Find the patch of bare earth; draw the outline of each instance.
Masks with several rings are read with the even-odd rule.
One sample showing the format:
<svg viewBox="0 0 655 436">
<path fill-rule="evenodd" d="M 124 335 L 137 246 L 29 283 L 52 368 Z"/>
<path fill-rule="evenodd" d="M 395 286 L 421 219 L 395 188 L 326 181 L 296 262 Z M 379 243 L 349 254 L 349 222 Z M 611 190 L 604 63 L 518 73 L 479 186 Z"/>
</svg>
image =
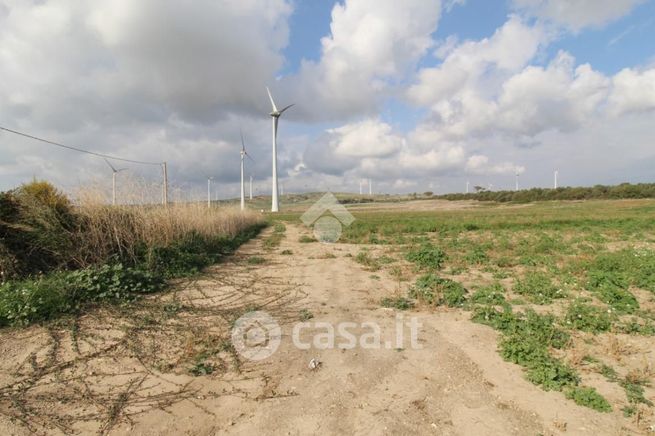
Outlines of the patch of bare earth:
<svg viewBox="0 0 655 436">
<path fill-rule="evenodd" d="M 372 275 L 349 257 L 358 254 L 360 246 L 341 244 L 298 243 L 299 236 L 308 230 L 296 225 L 289 225 L 279 248 L 268 252 L 261 247 L 264 236 L 243 246 L 234 258 L 207 271 L 203 277 L 181 282 L 173 292 L 149 298 L 131 308 L 98 311 L 62 325 L 0 332 L 0 434 L 46 434 L 82 433 L 154 435 L 159 434 L 306 434 L 310 433 L 490 435 L 507 434 L 630 434 L 631 424 L 616 411 L 605 415 L 576 405 L 560 393 L 544 391 L 524 380 L 520 367 L 503 362 L 496 352 L 496 333 L 489 328 L 469 322 L 467 313 L 458 311 L 404 312 L 405 322 L 415 315 L 420 323 L 417 349 L 412 348 L 408 336 L 400 348 L 396 343 L 396 311 L 379 307 L 380 298 L 396 294 L 400 283 L 381 270 Z M 299 349 L 292 344 L 292 327 L 306 313 L 314 314 L 308 323 L 373 322 L 381 327 L 382 349 Z M 282 326 L 283 335 L 280 349 L 265 361 L 253 362 L 241 358 L 229 347 L 230 326 L 237 317 L 254 308 L 269 312 Z M 246 259 L 254 254 L 267 260 L 261 265 L 249 265 Z M 313 371 L 307 366 L 312 357 L 323 363 Z M 365 332 L 363 328 L 354 328 L 354 334 Z M 308 329 L 305 333 L 325 331 Z M 292 255 L 280 254 L 291 249 Z"/>
</svg>

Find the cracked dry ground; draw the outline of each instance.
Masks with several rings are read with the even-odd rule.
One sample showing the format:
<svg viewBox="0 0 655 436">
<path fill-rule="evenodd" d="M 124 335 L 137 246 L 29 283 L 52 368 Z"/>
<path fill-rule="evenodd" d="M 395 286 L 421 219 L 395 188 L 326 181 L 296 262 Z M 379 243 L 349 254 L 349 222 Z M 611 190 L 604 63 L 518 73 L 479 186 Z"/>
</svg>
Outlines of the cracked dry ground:
<svg viewBox="0 0 655 436">
<path fill-rule="evenodd" d="M 422 325 L 417 336 L 421 349 L 411 349 L 407 340 L 404 349 L 299 350 L 290 340 L 293 326 L 307 310 L 315 317 L 309 322 L 375 322 L 381 326 L 383 343 L 395 337 L 395 311 L 379 307 L 380 298 L 394 294 L 400 285 L 382 271 L 375 278 L 347 255 L 355 255 L 362 246 L 343 244 L 298 243 L 300 235 L 309 233 L 299 225 L 287 225 L 286 236 L 279 247 L 266 251 L 262 244 L 270 230 L 242 247 L 235 256 L 211 268 L 200 277 L 179 281 L 172 292 L 150 297 L 130 307 L 102 309 L 73 320 L 66 320 L 47 326 L 0 332 L 0 434 L 173 434 L 206 435 L 222 433 L 251 434 L 263 432 L 269 434 L 490 434 L 633 434 L 629 424 L 616 413 L 602 414 L 573 404 L 560 393 L 545 392 L 525 380 L 519 367 L 502 361 L 496 350 L 496 332 L 468 321 L 468 314 L 456 310 L 407 312 L 404 317 L 416 316 Z M 268 312 L 282 325 L 282 343 L 276 354 L 256 363 L 238 357 L 230 346 L 230 327 L 236 318 L 254 308 Z M 246 259 L 256 254 L 266 261 L 252 266 Z M 312 357 L 323 362 L 317 370 L 307 368 Z"/>
</svg>

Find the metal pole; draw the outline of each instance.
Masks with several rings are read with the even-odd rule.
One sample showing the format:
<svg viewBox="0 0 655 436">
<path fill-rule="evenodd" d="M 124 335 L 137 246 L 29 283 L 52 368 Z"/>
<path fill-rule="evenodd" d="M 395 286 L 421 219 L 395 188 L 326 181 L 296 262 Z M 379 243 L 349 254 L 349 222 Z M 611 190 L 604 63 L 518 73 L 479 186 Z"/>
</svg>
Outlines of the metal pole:
<svg viewBox="0 0 655 436">
<path fill-rule="evenodd" d="M 162 200 L 162 204 L 165 206 L 169 205 L 168 204 L 168 182 L 167 163 L 165 162 L 162 163 L 163 175 L 163 183 Z"/>
</svg>

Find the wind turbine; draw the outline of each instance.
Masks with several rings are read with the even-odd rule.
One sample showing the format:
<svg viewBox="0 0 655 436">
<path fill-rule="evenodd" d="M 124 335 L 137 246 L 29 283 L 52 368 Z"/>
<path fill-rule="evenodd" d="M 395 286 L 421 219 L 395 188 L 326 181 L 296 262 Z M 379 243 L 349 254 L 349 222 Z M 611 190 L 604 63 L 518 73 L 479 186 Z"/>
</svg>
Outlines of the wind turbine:
<svg viewBox="0 0 655 436">
<path fill-rule="evenodd" d="M 515 191 L 518 191 L 519 189 L 519 172 L 517 167 L 515 174 Z"/>
<path fill-rule="evenodd" d="M 370 178 L 368 179 L 369 191 L 369 195 L 372 195 L 372 182 Z"/>
<path fill-rule="evenodd" d="M 272 159 L 272 203 L 271 212 L 279 212 L 278 191 L 277 164 L 277 130 L 279 117 L 288 109 L 294 105 L 294 104 L 289 105 L 280 110 L 278 110 L 268 87 L 266 87 L 269 98 L 272 105 L 272 112 L 269 114 L 272 118 L 272 132 L 273 136 L 272 141 L 273 148 Z"/>
<path fill-rule="evenodd" d="M 213 180 L 213 176 L 207 176 L 207 204 L 208 208 L 211 208 L 211 181 Z"/>
<path fill-rule="evenodd" d="M 244 159 L 246 156 L 252 160 L 252 159 L 245 149 L 245 144 L 243 134 L 240 130 L 241 140 L 242 146 L 240 154 L 241 159 L 240 166 L 240 179 L 241 185 L 240 194 L 240 204 L 241 210 L 245 210 L 245 194 L 244 171 Z"/>
<path fill-rule="evenodd" d="M 557 189 L 558 187 L 558 172 L 557 168 L 554 172 L 554 189 Z"/>
<path fill-rule="evenodd" d="M 252 200 L 253 198 L 253 176 L 251 175 L 250 174 L 249 192 L 249 200 Z"/>
<path fill-rule="evenodd" d="M 122 171 L 127 170 L 127 168 L 116 169 L 107 159 L 104 159 L 105 161 L 111 169 L 112 171 L 112 205 L 116 206 L 116 174 Z"/>
</svg>

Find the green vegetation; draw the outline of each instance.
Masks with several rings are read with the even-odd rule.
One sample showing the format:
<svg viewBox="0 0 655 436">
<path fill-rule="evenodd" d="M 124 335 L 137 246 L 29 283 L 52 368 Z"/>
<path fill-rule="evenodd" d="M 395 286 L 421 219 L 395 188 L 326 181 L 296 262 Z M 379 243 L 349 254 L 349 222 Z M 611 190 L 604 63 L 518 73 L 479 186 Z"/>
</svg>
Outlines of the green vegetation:
<svg viewBox="0 0 655 436">
<path fill-rule="evenodd" d="M 260 256 L 251 256 L 247 258 L 247 263 L 250 265 L 260 265 L 266 263 L 266 259 Z"/>
<path fill-rule="evenodd" d="M 263 243 L 264 248 L 269 250 L 279 246 L 283 238 L 286 231 L 286 226 L 282 223 L 279 222 L 274 224 L 272 234 L 265 239 Z"/>
<path fill-rule="evenodd" d="M 308 243 L 317 242 L 317 240 L 311 236 L 303 235 L 299 238 L 299 242 L 304 243 Z"/>
<path fill-rule="evenodd" d="M 406 255 L 407 260 L 416 264 L 419 269 L 432 270 L 440 269 L 446 258 L 446 254 L 439 248 L 429 243 L 424 243 L 419 247 L 411 249 Z"/>
<path fill-rule="evenodd" d="M 566 390 L 566 398 L 571 399 L 577 404 L 583 406 L 602 412 L 610 412 L 612 409 L 608 401 L 603 397 L 592 387 L 576 387 Z"/>
<path fill-rule="evenodd" d="M 553 299 L 566 297 L 565 296 L 564 292 L 552 283 L 551 279 L 547 275 L 537 272 L 531 272 L 526 274 L 525 278 L 522 280 L 518 280 L 514 289 L 515 292 L 525 297 L 531 302 L 538 304 L 549 304 L 553 302 Z"/>
<path fill-rule="evenodd" d="M 409 294 L 410 298 L 415 298 L 430 305 L 445 305 L 449 307 L 462 307 L 466 301 L 466 289 L 459 283 L 449 279 L 440 278 L 434 274 L 427 274 L 418 278 L 415 283 L 411 288 Z"/>
<path fill-rule="evenodd" d="M 299 314 L 299 319 L 304 322 L 314 318 L 314 315 L 307 309 L 302 309 Z"/>
<path fill-rule="evenodd" d="M 144 294 L 164 289 L 166 279 L 191 275 L 231 253 L 241 244 L 257 234 L 264 224 L 256 215 L 221 213 L 195 206 L 145 207 L 108 207 L 96 204 L 75 206 L 63 194 L 47 183 L 36 181 L 9 192 L 0 193 L 0 326 L 21 325 L 48 320 L 60 315 L 76 313 L 93 304 L 130 302 Z"/>
<path fill-rule="evenodd" d="M 381 306 L 388 308 L 394 308 L 400 310 L 408 310 L 414 307 L 414 302 L 407 298 L 403 297 L 386 297 L 381 300 Z"/>
<path fill-rule="evenodd" d="M 610 186 L 598 185 L 591 187 L 564 187 L 556 189 L 533 188 L 528 190 L 512 191 L 488 191 L 484 189 L 480 189 L 478 193 L 460 194 L 447 194 L 438 197 L 449 200 L 471 200 L 505 202 L 524 202 L 554 200 L 579 200 L 602 199 L 626 199 L 655 198 L 655 184 L 642 183 L 638 184 L 623 183 L 615 186 Z"/>
<path fill-rule="evenodd" d="M 609 331 L 612 325 L 612 321 L 608 313 L 604 310 L 598 307 L 585 304 L 581 301 L 574 301 L 569 307 L 565 316 L 565 323 L 573 328 L 587 332 L 597 333 Z"/>
<path fill-rule="evenodd" d="M 482 287 L 475 292 L 471 297 L 471 302 L 479 304 L 490 305 L 501 305 L 506 302 L 504 294 L 505 294 L 505 291 L 500 283 L 496 282 L 494 284 L 487 286 Z"/>
</svg>

